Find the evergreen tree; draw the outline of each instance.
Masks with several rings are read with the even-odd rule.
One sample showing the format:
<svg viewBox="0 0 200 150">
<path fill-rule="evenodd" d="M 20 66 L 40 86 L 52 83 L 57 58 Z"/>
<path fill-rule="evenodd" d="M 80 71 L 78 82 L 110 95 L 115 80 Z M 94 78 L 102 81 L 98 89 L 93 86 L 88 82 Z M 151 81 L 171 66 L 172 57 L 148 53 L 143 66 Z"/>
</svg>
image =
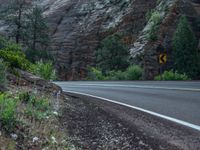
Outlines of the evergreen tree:
<svg viewBox="0 0 200 150">
<path fill-rule="evenodd" d="M 1 12 L 1 16 L 3 16 L 3 18 L 7 25 L 9 25 L 10 37 L 14 37 L 17 44 L 18 43 L 19 43 L 21 39 L 22 41 L 24 37 L 23 37 L 25 26 L 24 27 L 25 20 L 25 16 L 32 3 L 31 2 L 30 0 L 11 0 L 10 2 L 9 0 L 6 6 L 5 5 L 3 11 Z"/>
<path fill-rule="evenodd" d="M 46 20 L 43 16 L 43 10 L 39 6 L 35 6 L 34 8 L 30 10 L 30 11 L 27 15 L 27 20 L 26 24 L 27 28 L 26 34 L 27 38 L 27 44 L 31 50 L 36 51 L 38 49 L 40 49 L 48 45 L 49 41 L 48 27 L 46 21 Z"/>
<path fill-rule="evenodd" d="M 97 50 L 97 63 L 98 67 L 100 67 L 105 73 L 105 71 L 116 70 L 123 70 L 127 68 L 129 63 L 128 62 L 128 57 L 129 53 L 127 48 L 126 47 L 123 43 L 119 34 L 116 34 L 109 36 L 102 41 L 101 44 L 101 48 Z"/>
<path fill-rule="evenodd" d="M 181 73 L 185 73 L 189 76 L 193 78 L 195 78 L 197 75 L 199 67 L 199 63 L 197 47 L 197 41 L 193 32 L 186 17 L 184 16 L 182 16 L 179 21 L 179 23 L 176 31 L 173 37 L 173 52 L 174 66 L 177 71 Z"/>
</svg>

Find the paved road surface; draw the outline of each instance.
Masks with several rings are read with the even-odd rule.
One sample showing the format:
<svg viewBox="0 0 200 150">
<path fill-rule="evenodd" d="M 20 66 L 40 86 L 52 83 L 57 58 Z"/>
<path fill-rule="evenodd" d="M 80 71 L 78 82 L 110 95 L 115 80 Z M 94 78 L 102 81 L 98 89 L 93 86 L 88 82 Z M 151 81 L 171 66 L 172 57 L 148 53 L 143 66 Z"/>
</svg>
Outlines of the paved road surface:
<svg viewBox="0 0 200 150">
<path fill-rule="evenodd" d="M 160 82 L 152 81 L 130 82 L 126 81 L 120 82 L 110 82 L 112 81 L 104 82 L 98 82 L 78 81 L 73 82 L 57 82 L 55 83 L 62 87 L 64 91 L 72 91 L 77 92 L 84 93 L 105 98 L 124 103 L 133 106 L 138 107 L 163 115 L 171 117 L 196 125 L 200 128 L 200 82 L 196 81 L 197 82 L 163 82 L 165 81 Z"/>
</svg>

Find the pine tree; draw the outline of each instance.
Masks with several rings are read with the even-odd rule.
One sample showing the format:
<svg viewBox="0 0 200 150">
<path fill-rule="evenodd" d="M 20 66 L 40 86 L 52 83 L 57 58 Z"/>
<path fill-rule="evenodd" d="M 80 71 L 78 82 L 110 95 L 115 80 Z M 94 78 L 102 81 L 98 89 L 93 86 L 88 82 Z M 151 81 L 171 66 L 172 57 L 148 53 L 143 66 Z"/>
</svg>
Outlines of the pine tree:
<svg viewBox="0 0 200 150">
<path fill-rule="evenodd" d="M 32 3 L 31 2 L 30 0 L 11 0 L 10 2 L 9 0 L 6 6 L 5 5 L 3 11 L 1 12 L 1 16 L 3 16 L 3 18 L 7 25 L 9 25 L 10 37 L 14 37 L 17 44 L 18 42 L 19 44 L 20 40 L 23 40 L 25 18 L 25 16 Z"/>
<path fill-rule="evenodd" d="M 197 47 L 197 41 L 193 32 L 186 17 L 184 16 L 182 16 L 179 21 L 179 23 L 176 31 L 173 37 L 173 52 L 174 66 L 177 71 L 181 73 L 185 73 L 189 76 L 193 78 L 195 78 L 197 75 L 199 67 L 198 65 L 199 63 Z"/>
<path fill-rule="evenodd" d="M 101 68 L 105 73 L 105 71 L 116 70 L 122 70 L 126 69 L 129 63 L 128 62 L 128 54 L 129 56 L 128 50 L 121 40 L 121 36 L 119 34 L 115 34 L 110 36 L 109 36 L 103 40 L 101 44 L 101 48 L 97 50 L 97 66 Z"/>
<path fill-rule="evenodd" d="M 46 21 L 46 20 L 43 16 L 43 10 L 39 6 L 35 6 L 27 15 L 27 20 L 26 24 L 27 28 L 26 34 L 27 32 L 27 42 L 30 48 L 35 51 L 36 50 L 39 48 L 40 49 L 39 47 L 46 46 L 48 45 L 49 41 L 48 27 Z"/>
</svg>

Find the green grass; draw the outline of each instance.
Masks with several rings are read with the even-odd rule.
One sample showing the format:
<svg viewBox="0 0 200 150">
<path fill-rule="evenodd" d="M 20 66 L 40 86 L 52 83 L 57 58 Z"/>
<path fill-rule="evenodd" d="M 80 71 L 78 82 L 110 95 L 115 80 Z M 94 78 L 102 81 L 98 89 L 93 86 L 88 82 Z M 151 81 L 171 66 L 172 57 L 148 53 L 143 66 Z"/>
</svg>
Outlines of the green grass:
<svg viewBox="0 0 200 150">
<path fill-rule="evenodd" d="M 16 116 L 15 116 L 16 114 L 17 100 L 16 100 L 13 98 L 11 98 L 5 95 L 6 94 L 1 94 L 0 97 L 0 118 L 1 126 L 7 130 L 8 131 L 13 130 L 14 128 L 14 126 L 16 122 Z"/>
</svg>

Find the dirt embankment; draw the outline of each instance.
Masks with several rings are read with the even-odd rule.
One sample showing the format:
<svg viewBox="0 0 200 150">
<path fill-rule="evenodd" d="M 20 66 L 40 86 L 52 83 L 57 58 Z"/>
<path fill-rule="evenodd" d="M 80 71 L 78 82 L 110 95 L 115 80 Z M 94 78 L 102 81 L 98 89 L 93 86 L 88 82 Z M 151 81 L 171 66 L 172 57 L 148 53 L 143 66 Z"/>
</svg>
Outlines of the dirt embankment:
<svg viewBox="0 0 200 150">
<path fill-rule="evenodd" d="M 74 144 L 77 149 L 85 149 L 94 150 L 98 149 L 111 150 L 115 149 L 126 150 L 131 150 L 135 149 L 140 150 L 178 150 L 182 149 L 191 150 L 196 150 L 200 149 L 200 133 L 191 129 L 186 128 L 158 118 L 154 117 L 148 115 L 129 108 L 107 102 L 103 102 L 96 99 L 92 99 L 87 97 L 81 97 L 77 95 L 67 95 L 66 98 L 62 116 L 60 120 L 62 122 L 63 126 L 68 132 L 70 142 Z"/>
</svg>

